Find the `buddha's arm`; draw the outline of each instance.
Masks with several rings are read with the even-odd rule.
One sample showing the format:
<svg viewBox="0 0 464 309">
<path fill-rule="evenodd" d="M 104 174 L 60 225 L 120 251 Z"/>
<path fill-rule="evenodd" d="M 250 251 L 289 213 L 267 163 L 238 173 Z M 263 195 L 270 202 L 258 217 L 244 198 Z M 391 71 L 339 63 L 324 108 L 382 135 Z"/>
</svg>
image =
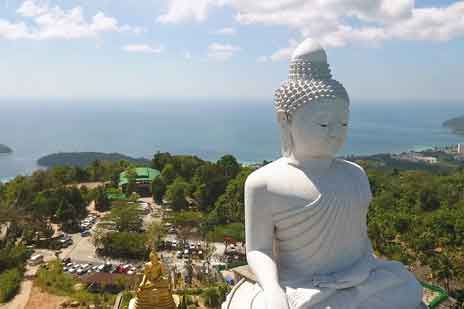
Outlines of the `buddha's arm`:
<svg viewBox="0 0 464 309">
<path fill-rule="evenodd" d="M 247 180 L 245 187 L 245 215 L 246 235 L 247 257 L 248 263 L 256 278 L 265 293 L 272 308 L 288 308 L 287 299 L 278 282 L 278 269 L 272 253 L 273 243 L 274 225 L 272 219 L 272 213 L 266 198 L 266 185 L 258 178 L 251 175 Z"/>
<path fill-rule="evenodd" d="M 146 274 L 144 274 L 141 282 L 139 285 L 141 287 L 142 287 L 146 284 L 147 280 L 147 278 Z"/>
</svg>

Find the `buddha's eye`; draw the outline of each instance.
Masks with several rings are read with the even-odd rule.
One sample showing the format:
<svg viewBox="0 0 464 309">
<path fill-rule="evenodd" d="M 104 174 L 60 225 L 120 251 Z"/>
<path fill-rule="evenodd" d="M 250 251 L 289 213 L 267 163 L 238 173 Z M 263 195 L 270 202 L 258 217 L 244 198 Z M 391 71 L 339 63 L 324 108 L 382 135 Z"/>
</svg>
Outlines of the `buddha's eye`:
<svg viewBox="0 0 464 309">
<path fill-rule="evenodd" d="M 342 127 L 347 127 L 349 125 L 346 123 L 342 123 L 342 125 L 341 123 Z"/>
<path fill-rule="evenodd" d="M 326 128 L 324 127 L 328 127 L 328 124 L 319 124 L 320 126 Z"/>
</svg>

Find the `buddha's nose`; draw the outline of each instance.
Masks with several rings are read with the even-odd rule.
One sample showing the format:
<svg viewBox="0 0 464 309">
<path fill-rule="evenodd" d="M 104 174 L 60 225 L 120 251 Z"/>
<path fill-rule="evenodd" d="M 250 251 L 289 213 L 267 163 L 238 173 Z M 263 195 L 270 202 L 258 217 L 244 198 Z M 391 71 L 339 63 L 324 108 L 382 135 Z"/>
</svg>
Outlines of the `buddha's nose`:
<svg viewBox="0 0 464 309">
<path fill-rule="evenodd" d="M 337 126 L 333 124 L 329 125 L 329 128 L 328 133 L 330 138 L 335 138 L 339 136 L 339 131 Z"/>
</svg>

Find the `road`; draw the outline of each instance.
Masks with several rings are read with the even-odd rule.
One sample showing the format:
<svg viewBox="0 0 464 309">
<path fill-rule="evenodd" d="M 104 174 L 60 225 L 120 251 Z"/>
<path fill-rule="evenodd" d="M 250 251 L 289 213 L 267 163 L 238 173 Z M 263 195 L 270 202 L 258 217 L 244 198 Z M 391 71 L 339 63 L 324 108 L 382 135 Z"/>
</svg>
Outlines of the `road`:
<svg viewBox="0 0 464 309">
<path fill-rule="evenodd" d="M 92 236 L 85 237 L 81 237 L 79 233 L 72 236 L 73 240 L 73 245 L 69 247 L 70 249 L 69 251 L 60 255 L 61 259 L 67 258 L 71 258 L 73 262 L 86 263 L 104 263 L 104 259 L 96 256 L 95 252 L 95 248 L 92 242 Z"/>
</svg>

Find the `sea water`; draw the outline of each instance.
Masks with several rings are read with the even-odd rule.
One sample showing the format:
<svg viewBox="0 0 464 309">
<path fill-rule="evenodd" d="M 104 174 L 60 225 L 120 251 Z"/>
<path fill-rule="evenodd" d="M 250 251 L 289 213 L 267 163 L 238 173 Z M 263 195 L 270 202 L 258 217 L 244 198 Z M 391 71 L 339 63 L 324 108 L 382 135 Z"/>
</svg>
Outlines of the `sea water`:
<svg viewBox="0 0 464 309">
<path fill-rule="evenodd" d="M 0 156 L 0 179 L 4 181 L 21 174 L 28 174 L 37 169 L 36 160 L 44 155 L 57 152 L 95 151 L 100 152 L 117 152 L 137 157 L 151 158 L 156 151 L 168 151 L 174 154 L 193 154 L 208 160 L 215 160 L 225 154 L 233 154 L 242 162 L 255 162 L 279 157 L 280 143 L 272 102 L 236 102 L 226 101 L 204 102 L 164 102 L 158 101 L 128 102 L 80 102 L 68 101 L 47 103 L 41 102 L 0 102 L 0 142 L 14 149 L 14 153 Z M 464 107 L 458 104 L 426 103 L 399 103 L 353 102 L 351 106 L 351 116 L 348 140 L 340 154 L 360 154 L 395 153 L 463 142 L 464 138 L 454 135 L 442 126 L 442 122 L 450 118 L 464 114 Z"/>
</svg>

